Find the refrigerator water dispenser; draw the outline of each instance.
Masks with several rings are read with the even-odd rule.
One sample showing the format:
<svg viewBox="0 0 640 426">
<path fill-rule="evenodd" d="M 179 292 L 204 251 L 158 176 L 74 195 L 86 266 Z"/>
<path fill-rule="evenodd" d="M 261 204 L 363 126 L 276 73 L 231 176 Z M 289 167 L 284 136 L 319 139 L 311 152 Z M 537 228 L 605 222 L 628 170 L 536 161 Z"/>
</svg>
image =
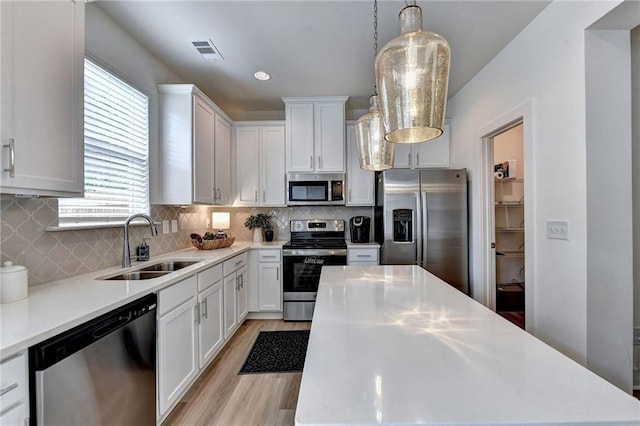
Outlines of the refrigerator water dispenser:
<svg viewBox="0 0 640 426">
<path fill-rule="evenodd" d="M 413 242 L 413 211 L 410 209 L 395 209 L 393 212 L 393 242 Z"/>
</svg>

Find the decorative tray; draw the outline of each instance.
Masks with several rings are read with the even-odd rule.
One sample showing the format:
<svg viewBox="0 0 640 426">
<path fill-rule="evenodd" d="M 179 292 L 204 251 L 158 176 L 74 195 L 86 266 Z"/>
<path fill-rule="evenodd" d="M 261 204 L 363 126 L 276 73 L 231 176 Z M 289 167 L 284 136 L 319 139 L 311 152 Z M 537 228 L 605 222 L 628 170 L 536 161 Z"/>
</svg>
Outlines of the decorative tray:
<svg viewBox="0 0 640 426">
<path fill-rule="evenodd" d="M 231 246 L 235 240 L 235 237 L 231 236 L 226 236 L 225 238 L 205 239 L 199 235 L 194 233 L 190 235 L 192 245 L 200 250 L 213 250 L 217 249 L 224 248 Z"/>
</svg>

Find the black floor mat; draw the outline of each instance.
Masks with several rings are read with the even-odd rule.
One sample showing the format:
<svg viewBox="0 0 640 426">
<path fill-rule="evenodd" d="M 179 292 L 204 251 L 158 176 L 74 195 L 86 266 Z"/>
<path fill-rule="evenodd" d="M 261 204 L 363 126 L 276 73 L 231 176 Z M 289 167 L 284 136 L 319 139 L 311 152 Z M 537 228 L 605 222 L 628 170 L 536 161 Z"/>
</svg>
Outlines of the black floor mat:
<svg viewBox="0 0 640 426">
<path fill-rule="evenodd" d="M 294 330 L 292 331 L 282 331 L 260 332 L 244 364 L 238 374 L 272 373 L 281 372 L 289 372 L 302 371 L 304 364 L 310 330 Z"/>
</svg>

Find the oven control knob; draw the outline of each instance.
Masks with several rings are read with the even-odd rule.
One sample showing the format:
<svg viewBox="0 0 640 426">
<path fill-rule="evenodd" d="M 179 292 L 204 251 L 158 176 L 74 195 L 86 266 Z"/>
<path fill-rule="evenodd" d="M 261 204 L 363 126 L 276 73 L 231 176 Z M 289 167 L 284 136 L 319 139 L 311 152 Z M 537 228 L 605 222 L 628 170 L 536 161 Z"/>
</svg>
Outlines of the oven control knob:
<svg viewBox="0 0 640 426">
<path fill-rule="evenodd" d="M 296 223 L 294 226 L 296 230 L 300 229 L 301 228 L 301 224 L 300 223 Z"/>
</svg>

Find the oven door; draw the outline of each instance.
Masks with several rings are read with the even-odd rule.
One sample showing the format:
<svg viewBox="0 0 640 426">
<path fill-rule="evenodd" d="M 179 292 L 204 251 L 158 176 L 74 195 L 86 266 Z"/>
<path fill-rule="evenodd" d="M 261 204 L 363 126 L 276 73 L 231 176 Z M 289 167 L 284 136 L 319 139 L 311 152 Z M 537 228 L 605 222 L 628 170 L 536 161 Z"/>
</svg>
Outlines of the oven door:
<svg viewBox="0 0 640 426">
<path fill-rule="evenodd" d="M 332 250 L 284 249 L 283 254 L 283 297 L 284 301 L 315 301 L 322 267 L 333 265 L 347 265 L 347 252 L 343 249 Z"/>
</svg>

